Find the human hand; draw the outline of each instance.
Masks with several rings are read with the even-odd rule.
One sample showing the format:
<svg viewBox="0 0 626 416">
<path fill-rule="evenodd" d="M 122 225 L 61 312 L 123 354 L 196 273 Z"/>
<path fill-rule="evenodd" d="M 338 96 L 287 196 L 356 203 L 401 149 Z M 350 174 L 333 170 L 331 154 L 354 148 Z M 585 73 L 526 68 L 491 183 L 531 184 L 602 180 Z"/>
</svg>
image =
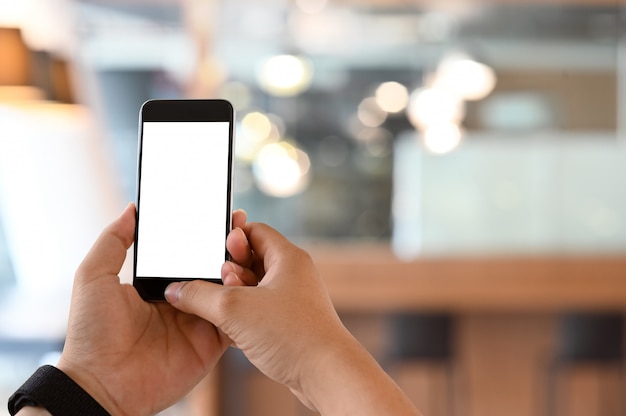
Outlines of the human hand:
<svg viewBox="0 0 626 416">
<path fill-rule="evenodd" d="M 132 285 L 120 284 L 118 274 L 134 238 L 135 208 L 131 203 L 118 219 L 104 230 L 78 269 L 75 277 L 66 342 L 58 367 L 84 388 L 111 413 L 117 415 L 142 415 L 153 414 L 171 405 L 181 398 L 213 368 L 230 343 L 211 323 L 173 308 L 168 303 L 149 303 L 142 300 Z M 238 211 L 233 214 L 233 226 L 245 224 L 245 213 Z"/>
<path fill-rule="evenodd" d="M 292 244 L 280 234 L 264 224 L 253 223 L 232 231 L 227 240 L 227 247 L 234 261 L 226 264 L 222 270 L 222 280 L 231 284 L 217 289 L 197 281 L 171 284 L 166 291 L 166 298 L 173 306 L 186 312 L 196 314 L 212 322 L 232 340 L 233 345 L 241 349 L 252 363 L 269 377 L 288 386 L 298 394 L 300 374 L 305 370 L 298 367 L 308 364 L 302 357 L 319 350 L 321 345 L 332 345 L 336 339 L 346 336 L 346 332 L 333 308 L 327 293 L 308 254 Z M 254 285 L 258 282 L 257 288 L 232 286 Z"/>
<path fill-rule="evenodd" d="M 418 415 L 417 410 L 367 352 L 344 327 L 335 311 L 325 287 L 308 253 L 292 244 L 275 230 L 265 224 L 251 223 L 232 231 L 227 240 L 227 248 L 234 260 L 223 265 L 222 276 L 225 286 L 212 285 L 201 281 L 173 283 L 166 290 L 166 300 L 180 310 L 200 316 L 215 324 L 247 356 L 251 363 L 272 379 L 288 386 L 304 404 L 324 414 L 359 414 L 363 415 L 394 414 Z"/>
</svg>

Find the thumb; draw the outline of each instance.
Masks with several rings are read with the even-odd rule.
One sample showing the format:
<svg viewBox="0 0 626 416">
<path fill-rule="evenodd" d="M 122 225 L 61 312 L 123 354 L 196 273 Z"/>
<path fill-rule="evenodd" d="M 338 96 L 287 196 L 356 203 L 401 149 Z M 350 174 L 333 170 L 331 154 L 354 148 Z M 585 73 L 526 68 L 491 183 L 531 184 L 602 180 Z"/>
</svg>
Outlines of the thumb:
<svg viewBox="0 0 626 416">
<path fill-rule="evenodd" d="M 198 316 L 210 322 L 219 327 L 223 322 L 225 311 L 227 293 L 233 294 L 232 289 L 221 285 L 209 282 L 196 280 L 194 281 L 176 282 L 169 285 L 165 291 L 165 298 L 172 306 L 181 311 Z"/>
<path fill-rule="evenodd" d="M 107 275 L 118 275 L 126 256 L 127 251 L 134 239 L 135 221 L 135 206 L 132 202 L 126 208 L 119 218 L 105 228 L 81 263 L 77 271 L 76 276 L 78 281 L 84 282 Z"/>
</svg>

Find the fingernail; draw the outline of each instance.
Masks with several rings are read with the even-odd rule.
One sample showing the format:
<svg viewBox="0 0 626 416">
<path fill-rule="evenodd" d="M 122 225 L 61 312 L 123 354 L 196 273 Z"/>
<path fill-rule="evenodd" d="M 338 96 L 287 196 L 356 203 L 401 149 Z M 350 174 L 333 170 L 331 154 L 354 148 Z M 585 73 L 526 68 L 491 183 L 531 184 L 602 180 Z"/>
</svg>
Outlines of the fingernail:
<svg viewBox="0 0 626 416">
<path fill-rule="evenodd" d="M 234 231 L 239 233 L 240 234 L 240 238 L 244 241 L 246 247 L 250 245 L 249 244 L 247 237 L 245 233 L 241 228 L 237 227 Z"/>
<path fill-rule="evenodd" d="M 232 273 L 238 274 L 243 272 L 243 267 L 231 261 L 227 261 L 227 262 L 231 269 Z"/>
<path fill-rule="evenodd" d="M 239 286 L 244 284 L 237 274 L 230 272 L 223 280 L 224 285 L 229 286 Z"/>
<path fill-rule="evenodd" d="M 184 282 L 175 282 L 173 283 L 172 283 L 166 287 L 164 295 L 166 300 L 170 303 L 174 303 L 178 301 L 180 291 L 184 285 Z"/>
</svg>

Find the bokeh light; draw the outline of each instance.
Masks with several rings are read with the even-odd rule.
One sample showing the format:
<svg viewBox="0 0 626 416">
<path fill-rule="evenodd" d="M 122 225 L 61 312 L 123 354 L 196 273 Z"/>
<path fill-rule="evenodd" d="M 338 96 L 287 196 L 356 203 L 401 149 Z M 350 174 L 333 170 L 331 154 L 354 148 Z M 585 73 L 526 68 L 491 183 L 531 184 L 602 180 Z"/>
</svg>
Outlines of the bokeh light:
<svg viewBox="0 0 626 416">
<path fill-rule="evenodd" d="M 496 76 L 494 70 L 484 64 L 464 56 L 453 56 L 443 60 L 438 69 L 434 86 L 448 91 L 464 100 L 481 100 L 490 94 L 493 90 L 496 84 Z"/>
<path fill-rule="evenodd" d="M 407 111 L 407 115 L 411 123 L 417 128 L 426 128 L 432 125 L 440 125 L 450 123 L 458 123 L 463 117 L 465 112 L 464 107 L 464 103 L 457 97 L 444 90 L 435 88 L 421 88 L 416 90 L 411 94 Z"/>
<path fill-rule="evenodd" d="M 427 127 L 422 133 L 424 146 L 432 153 L 441 154 L 447 153 L 458 147 L 461 141 L 462 135 L 458 125 L 451 123 L 443 123 L 441 124 L 435 124 Z"/>
<path fill-rule="evenodd" d="M 294 96 L 308 89 L 312 81 L 313 73 L 313 65 L 309 59 L 292 55 L 279 55 L 270 58 L 261 65 L 257 74 L 259 85 L 267 92 L 272 95 L 279 96 Z"/>
<path fill-rule="evenodd" d="M 383 110 L 389 113 L 397 113 L 404 110 L 408 104 L 409 96 L 407 88 L 403 85 L 397 82 L 384 82 L 376 89 L 375 96 L 377 105 Z"/>
<path fill-rule="evenodd" d="M 260 150 L 252 165 L 254 177 L 257 185 L 260 190 L 268 195 L 276 197 L 287 197 L 292 196 L 301 192 L 307 187 L 309 180 L 310 161 L 308 156 L 305 152 L 286 142 L 280 142 L 267 144 Z"/>
<path fill-rule="evenodd" d="M 237 158 L 244 161 L 251 162 L 264 144 L 273 139 L 277 140 L 277 137 L 273 134 L 273 126 L 268 116 L 259 112 L 252 112 L 245 115 L 242 119 L 241 124 L 237 132 L 237 137 L 235 143 L 235 154 Z"/>
<path fill-rule="evenodd" d="M 361 101 L 358 107 L 357 117 L 362 124 L 368 127 L 377 127 L 384 123 L 387 117 L 387 113 L 382 109 L 378 105 L 376 99 L 373 97 L 367 97 Z"/>
</svg>

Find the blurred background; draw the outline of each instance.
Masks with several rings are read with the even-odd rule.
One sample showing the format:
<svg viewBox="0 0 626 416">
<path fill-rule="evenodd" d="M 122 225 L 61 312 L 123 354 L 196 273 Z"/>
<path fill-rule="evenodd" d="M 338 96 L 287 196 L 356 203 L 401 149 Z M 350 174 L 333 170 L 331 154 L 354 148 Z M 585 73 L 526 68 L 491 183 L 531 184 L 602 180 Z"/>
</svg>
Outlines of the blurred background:
<svg viewBox="0 0 626 416">
<path fill-rule="evenodd" d="M 246 209 L 251 220 L 267 222 L 312 252 L 343 320 L 427 415 L 626 415 L 626 375 L 624 371 L 623 315 L 626 305 L 626 6 L 618 0 L 366 0 L 270 0 L 261 3 L 249 0 L 0 0 L 0 391 L 4 401 L 40 363 L 54 363 L 63 344 L 73 272 L 99 232 L 134 198 L 138 115 L 141 104 L 151 98 L 228 98 L 237 111 L 234 207 Z M 284 389 L 261 376 L 237 351 L 230 351 L 216 372 L 166 415 L 311 415 Z M 121 278 L 131 279 L 126 265 Z"/>
</svg>

